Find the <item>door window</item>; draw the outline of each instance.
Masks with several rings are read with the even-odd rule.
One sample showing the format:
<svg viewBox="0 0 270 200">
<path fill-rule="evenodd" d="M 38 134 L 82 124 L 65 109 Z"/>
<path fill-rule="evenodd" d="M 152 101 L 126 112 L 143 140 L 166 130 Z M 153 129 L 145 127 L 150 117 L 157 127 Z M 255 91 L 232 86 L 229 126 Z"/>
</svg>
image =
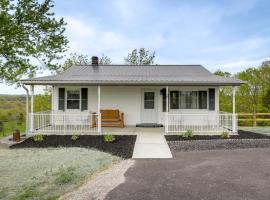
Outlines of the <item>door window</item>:
<svg viewBox="0 0 270 200">
<path fill-rule="evenodd" d="M 144 92 L 144 109 L 154 109 L 155 107 L 155 93 L 153 92 Z"/>
</svg>

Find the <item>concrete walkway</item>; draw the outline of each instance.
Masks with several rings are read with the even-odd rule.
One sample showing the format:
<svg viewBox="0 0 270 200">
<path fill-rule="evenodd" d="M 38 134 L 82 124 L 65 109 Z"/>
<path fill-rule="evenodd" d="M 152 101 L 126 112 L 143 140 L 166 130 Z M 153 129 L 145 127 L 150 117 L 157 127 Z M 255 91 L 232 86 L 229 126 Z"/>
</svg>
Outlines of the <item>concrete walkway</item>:
<svg viewBox="0 0 270 200">
<path fill-rule="evenodd" d="M 142 134 L 138 134 L 137 137 L 133 153 L 133 158 L 172 158 L 172 155 L 169 147 L 163 134 L 162 134 L 155 132 L 146 132 Z"/>
</svg>

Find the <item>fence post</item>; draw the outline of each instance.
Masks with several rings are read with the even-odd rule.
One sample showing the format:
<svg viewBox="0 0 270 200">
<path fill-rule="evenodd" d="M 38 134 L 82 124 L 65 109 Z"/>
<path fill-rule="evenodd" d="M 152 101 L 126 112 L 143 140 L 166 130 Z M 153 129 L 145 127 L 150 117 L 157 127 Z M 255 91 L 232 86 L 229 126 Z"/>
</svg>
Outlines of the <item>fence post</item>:
<svg viewBox="0 0 270 200">
<path fill-rule="evenodd" d="M 66 134 L 66 114 L 64 113 L 63 117 L 64 121 L 63 119 L 64 123 L 64 134 Z"/>
</svg>

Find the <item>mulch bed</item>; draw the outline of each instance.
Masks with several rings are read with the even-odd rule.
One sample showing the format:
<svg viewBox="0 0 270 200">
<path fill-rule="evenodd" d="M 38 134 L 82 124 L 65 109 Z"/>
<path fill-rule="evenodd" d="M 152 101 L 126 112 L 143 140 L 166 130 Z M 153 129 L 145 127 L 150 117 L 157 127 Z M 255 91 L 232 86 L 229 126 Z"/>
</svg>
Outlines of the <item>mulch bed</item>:
<svg viewBox="0 0 270 200">
<path fill-rule="evenodd" d="M 185 138 L 180 136 L 182 135 L 167 135 L 165 136 L 167 141 L 179 141 L 196 140 L 209 140 L 224 139 L 219 135 L 195 135 L 191 138 Z M 232 135 L 231 134 L 230 139 L 270 139 L 270 136 L 265 135 L 257 133 L 247 131 L 239 130 L 238 131 L 238 135 Z"/>
<path fill-rule="evenodd" d="M 132 157 L 134 147 L 136 139 L 136 135 L 119 135 L 115 136 L 116 140 L 113 142 L 104 142 L 102 135 L 82 135 L 75 141 L 71 140 L 71 135 L 44 135 L 44 141 L 33 141 L 33 136 L 20 143 L 10 146 L 10 148 L 36 148 L 59 147 L 75 147 L 94 148 L 100 151 L 106 152 L 123 158 L 127 159 Z"/>
<path fill-rule="evenodd" d="M 172 151 L 189 151 L 204 150 L 227 149 L 232 149 L 255 148 L 263 148 L 270 147 L 270 136 L 260 134 L 252 132 L 239 130 L 237 135 L 233 135 L 228 139 L 224 139 L 220 136 L 198 135 L 196 135 L 191 138 L 184 138 L 179 135 L 167 135 L 165 136 L 169 146 Z"/>
</svg>

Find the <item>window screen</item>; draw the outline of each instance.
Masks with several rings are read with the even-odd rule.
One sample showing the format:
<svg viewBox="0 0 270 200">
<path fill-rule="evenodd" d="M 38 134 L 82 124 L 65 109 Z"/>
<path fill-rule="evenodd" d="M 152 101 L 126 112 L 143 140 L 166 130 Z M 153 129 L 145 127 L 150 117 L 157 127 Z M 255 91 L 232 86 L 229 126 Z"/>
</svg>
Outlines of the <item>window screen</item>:
<svg viewBox="0 0 270 200">
<path fill-rule="evenodd" d="M 68 90 L 67 93 L 67 109 L 79 109 L 80 107 L 80 91 L 78 90 Z"/>
<path fill-rule="evenodd" d="M 209 91 L 209 110 L 215 110 L 215 88 L 210 88 Z"/>
<path fill-rule="evenodd" d="M 58 93 L 58 110 L 63 110 L 64 112 L 65 108 L 65 88 L 59 88 Z"/>
<path fill-rule="evenodd" d="M 207 109 L 207 91 L 199 91 L 199 109 Z"/>
<path fill-rule="evenodd" d="M 170 108 L 173 109 L 179 109 L 179 91 L 171 91 L 170 94 Z"/>
<path fill-rule="evenodd" d="M 155 93 L 153 92 L 144 92 L 144 109 L 154 109 L 155 107 Z"/>
<path fill-rule="evenodd" d="M 198 94 L 197 96 L 198 92 L 196 91 L 181 91 L 180 94 L 180 108 L 183 109 L 197 109 L 198 107 Z"/>
<path fill-rule="evenodd" d="M 81 109 L 82 111 L 87 110 L 88 110 L 88 88 L 81 88 L 81 99 L 82 97 L 81 102 Z"/>
</svg>

